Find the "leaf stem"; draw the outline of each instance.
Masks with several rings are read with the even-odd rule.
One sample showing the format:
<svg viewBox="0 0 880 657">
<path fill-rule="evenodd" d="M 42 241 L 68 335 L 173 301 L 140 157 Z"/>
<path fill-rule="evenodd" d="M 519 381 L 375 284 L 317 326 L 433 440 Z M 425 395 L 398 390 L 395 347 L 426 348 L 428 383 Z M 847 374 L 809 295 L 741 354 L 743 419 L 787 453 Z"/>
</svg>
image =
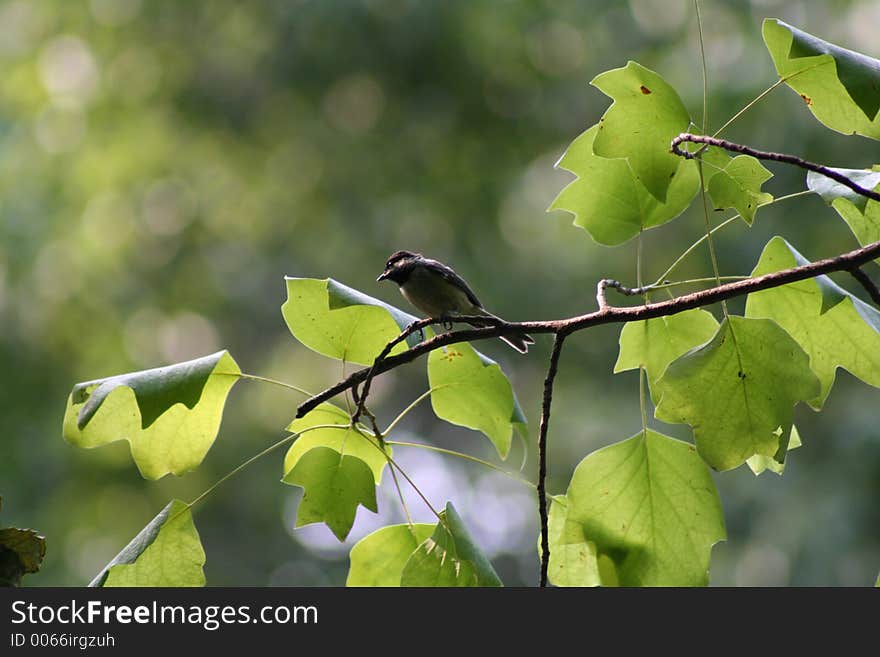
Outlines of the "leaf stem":
<svg viewBox="0 0 880 657">
<path fill-rule="evenodd" d="M 697 22 L 701 58 L 702 78 L 703 107 L 702 122 L 702 132 L 705 133 L 709 122 L 708 117 L 708 71 L 704 43 L 702 20 L 699 0 L 694 0 L 694 4 Z"/>
<path fill-rule="evenodd" d="M 390 445 L 394 445 L 419 448 L 453 456 L 480 464 L 491 469 L 501 473 L 532 488 L 536 488 L 536 484 L 526 479 L 508 471 L 488 461 L 460 452 L 422 443 L 418 443 L 402 441 L 385 441 Z"/>
<path fill-rule="evenodd" d="M 707 239 L 707 235 L 702 235 L 671 264 L 665 272 L 658 277 L 652 287 L 661 285 L 681 263 L 684 260 L 692 253 Z M 757 207 L 766 207 L 782 201 L 791 199 L 812 193 L 812 190 L 801 190 L 801 191 L 778 197 L 766 203 L 762 204 Z M 741 218 L 741 214 L 737 213 L 710 230 L 711 235 L 730 224 L 736 220 Z"/>
<path fill-rule="evenodd" d="M 447 526 L 444 519 L 409 476 L 385 450 L 373 441 L 368 441 L 382 452 L 391 468 L 396 468 L 397 470 L 415 491 L 425 504 L 444 526 Z"/>
<path fill-rule="evenodd" d="M 756 97 L 748 103 L 723 124 L 712 136 L 717 137 L 727 128 L 746 112 L 759 102 L 770 93 L 785 82 L 789 78 L 780 78 Z M 706 132 L 705 127 L 703 132 Z"/>
<path fill-rule="evenodd" d="M 429 396 L 434 391 L 448 384 L 442 386 L 431 388 L 423 393 L 411 403 L 388 425 L 383 434 L 387 436 L 406 415 L 422 401 Z"/>
<path fill-rule="evenodd" d="M 347 429 L 350 425 L 328 424 L 324 424 L 306 428 L 299 432 L 291 434 L 276 442 L 255 455 L 247 459 L 234 469 L 223 476 L 193 500 L 186 504 L 187 508 L 191 508 L 211 493 L 222 484 L 230 479 L 259 459 L 267 455 L 282 446 L 296 439 L 303 434 L 313 430 L 330 428 Z"/>
<path fill-rule="evenodd" d="M 291 384 L 278 380 L 266 377 L 245 373 L 240 373 L 239 376 L 243 379 L 267 383 L 293 390 L 307 396 L 312 396 L 312 393 L 306 390 Z"/>
</svg>

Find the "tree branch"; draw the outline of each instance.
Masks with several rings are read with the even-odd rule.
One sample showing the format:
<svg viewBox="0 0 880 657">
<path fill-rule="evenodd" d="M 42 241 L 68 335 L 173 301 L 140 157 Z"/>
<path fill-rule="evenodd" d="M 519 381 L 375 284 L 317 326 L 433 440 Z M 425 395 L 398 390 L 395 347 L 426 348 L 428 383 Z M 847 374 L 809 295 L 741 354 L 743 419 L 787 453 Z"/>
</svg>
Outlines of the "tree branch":
<svg viewBox="0 0 880 657">
<path fill-rule="evenodd" d="M 558 369 L 558 365 L 564 341 L 567 336 L 567 332 L 561 331 L 556 334 L 546 377 L 544 383 L 542 410 L 540 423 L 538 447 L 539 451 L 539 469 L 537 489 L 541 529 L 541 554 L 540 587 L 547 587 L 548 570 L 550 554 L 549 547 L 549 534 L 546 486 L 547 464 L 547 439 L 551 408 L 554 382 Z"/>
<path fill-rule="evenodd" d="M 453 331 L 437 335 L 393 356 L 388 356 L 370 367 L 355 371 L 346 378 L 300 404 L 295 417 L 299 418 L 325 401 L 365 381 L 368 375 L 375 376 L 413 361 L 424 354 L 444 346 L 460 342 L 478 340 L 525 332 L 559 334 L 562 330 L 568 334 L 601 324 L 637 321 L 671 315 L 690 309 L 707 306 L 724 300 L 810 278 L 835 271 L 850 271 L 880 256 L 880 241 L 837 256 L 753 278 L 736 281 L 695 292 L 661 302 L 629 307 L 606 306 L 598 311 L 564 319 L 540 321 L 508 322 L 486 318 L 468 317 L 455 318 L 455 321 L 479 321 L 492 325 Z"/>
<path fill-rule="evenodd" d="M 684 142 L 698 143 L 721 148 L 728 151 L 749 155 L 759 159 L 782 162 L 821 174 L 851 189 L 861 195 L 880 202 L 880 193 L 862 187 L 844 175 L 828 167 L 811 162 L 796 156 L 781 153 L 760 151 L 740 144 L 721 139 L 703 135 L 696 135 L 689 133 L 682 133 L 671 141 L 671 152 L 688 159 L 693 159 L 698 155 L 684 150 L 679 146 Z"/>
<path fill-rule="evenodd" d="M 875 304 L 880 306 L 880 290 L 877 286 L 860 267 L 854 267 L 848 271 L 863 287 L 868 293 Z"/>
</svg>

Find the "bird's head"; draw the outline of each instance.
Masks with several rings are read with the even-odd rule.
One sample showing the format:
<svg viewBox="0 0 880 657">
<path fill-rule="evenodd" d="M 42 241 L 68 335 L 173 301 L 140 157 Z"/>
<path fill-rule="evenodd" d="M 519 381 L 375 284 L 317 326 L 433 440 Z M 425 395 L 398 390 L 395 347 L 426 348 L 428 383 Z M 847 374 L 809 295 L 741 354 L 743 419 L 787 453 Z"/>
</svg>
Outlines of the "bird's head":
<svg viewBox="0 0 880 657">
<path fill-rule="evenodd" d="M 420 254 L 402 250 L 394 253 L 387 260 L 384 271 L 377 279 L 376 281 L 391 280 L 400 285 L 404 284 L 408 278 L 412 270 L 417 264 L 422 257 Z"/>
</svg>

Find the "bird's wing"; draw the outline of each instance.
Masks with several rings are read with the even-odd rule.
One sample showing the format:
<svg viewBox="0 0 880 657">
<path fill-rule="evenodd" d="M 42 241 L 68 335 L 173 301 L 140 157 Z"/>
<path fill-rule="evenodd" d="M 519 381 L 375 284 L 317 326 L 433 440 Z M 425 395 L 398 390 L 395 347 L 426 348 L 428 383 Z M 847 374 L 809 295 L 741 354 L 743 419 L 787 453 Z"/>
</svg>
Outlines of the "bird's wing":
<svg viewBox="0 0 880 657">
<path fill-rule="evenodd" d="M 425 266 L 438 274 L 455 286 L 463 290 L 471 303 L 478 308 L 482 308 L 482 305 L 471 288 L 464 279 L 460 276 L 450 267 L 436 260 L 426 258 L 424 261 Z"/>
</svg>

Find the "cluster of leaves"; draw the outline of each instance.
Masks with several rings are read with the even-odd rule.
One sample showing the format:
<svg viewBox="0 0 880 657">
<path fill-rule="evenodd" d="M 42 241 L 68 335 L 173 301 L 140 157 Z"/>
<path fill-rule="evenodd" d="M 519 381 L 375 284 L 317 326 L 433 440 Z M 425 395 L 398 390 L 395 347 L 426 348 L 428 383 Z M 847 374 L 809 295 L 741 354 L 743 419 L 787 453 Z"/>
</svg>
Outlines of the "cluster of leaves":
<svg viewBox="0 0 880 657">
<path fill-rule="evenodd" d="M 624 325 L 616 371 L 644 370 L 658 420 L 692 427 L 694 446 L 648 429 L 589 454 L 577 468 L 565 494 L 553 497 L 550 515 L 550 580 L 557 585 L 706 585 L 712 545 L 726 537 L 721 503 L 709 469 L 728 470 L 746 463 L 756 472 L 783 472 L 787 452 L 801 443 L 793 421 L 794 407 L 802 401 L 819 411 L 841 366 L 871 385 L 880 386 L 880 313 L 822 276 L 749 295 L 744 316 L 724 315 L 720 323 L 712 313 L 700 309 Z M 753 157 L 704 147 L 693 161 L 671 154 L 669 142 L 694 124 L 677 93 L 660 75 L 632 62 L 594 78 L 593 84 L 614 100 L 603 117 L 573 142 L 558 164 L 578 176 L 559 195 L 550 208 L 568 210 L 597 243 L 615 247 L 680 215 L 702 190 L 717 210 L 731 209 L 750 225 L 760 207 L 775 201 L 762 187 L 772 174 Z M 88 448 L 128 439 L 136 465 L 148 480 L 197 468 L 216 438 L 226 397 L 243 372 L 226 351 L 185 363 L 78 384 L 71 393 L 64 419 L 65 439 Z M 351 421 L 351 413 L 327 402 L 290 423 L 281 481 L 305 489 L 295 524 L 325 523 L 341 541 L 349 535 L 359 506 L 377 512 L 376 491 L 386 467 L 396 473 L 389 431 Z M 769 19 L 764 26 L 764 39 L 781 79 L 803 96 L 811 112 L 828 127 L 849 134 L 880 138 L 880 62 L 829 44 L 781 22 Z M 450 503 L 434 523 L 386 526 L 360 540 L 352 550 L 348 585 L 486 586 L 502 584 Z M 282 315 L 296 340 L 328 358 L 368 366 L 416 317 L 331 279 L 288 278 Z M 508 380 L 499 366 L 463 342 L 432 351 L 427 362 L 427 392 L 437 418 L 484 433 L 502 459 L 508 456 L 513 434 L 526 435 L 525 419 Z M 94 585 L 201 585 L 205 556 L 187 503 L 174 500 L 93 580 Z M 880 238 L 879 205 L 815 174 L 805 184 L 838 211 L 864 245 Z M 766 244 L 753 276 L 806 262 L 793 246 L 778 236 Z M 879 172 L 840 170 L 872 189 L 880 182 Z M 418 341 L 413 334 L 391 351 L 399 354 Z"/>
<path fill-rule="evenodd" d="M 803 402 L 820 411 L 840 366 L 870 385 L 880 386 L 878 311 L 823 276 L 748 295 L 744 317 L 726 314 L 720 324 L 712 313 L 699 309 L 624 325 L 615 372 L 641 368 L 647 377 L 657 420 L 690 425 L 697 449 L 650 430 L 589 455 L 576 470 L 566 496 L 555 498 L 552 506 L 550 580 L 557 584 L 705 585 L 711 546 L 725 537 L 722 511 L 707 466 L 724 472 L 747 463 L 757 475 L 768 468 L 782 475 L 787 452 L 801 443 L 792 419 L 795 405 Z M 675 90 L 653 72 L 631 61 L 626 67 L 601 74 L 592 82 L 615 101 L 600 121 L 575 140 L 558 164 L 579 177 L 561 192 L 550 208 L 568 210 L 598 243 L 618 245 L 681 214 L 702 186 L 716 210 L 733 209 L 748 225 L 773 197 L 760 189 L 772 174 L 750 155 L 731 157 L 715 147 L 706 148 L 694 159 L 680 159 L 668 151 L 670 141 L 693 124 Z M 879 139 L 880 62 L 817 39 L 776 19 L 764 22 L 764 39 L 781 79 L 803 96 L 813 115 L 832 129 Z M 805 184 L 839 212 L 863 246 L 880 239 L 875 227 L 878 204 L 819 174 L 810 173 Z M 752 277 L 808 263 L 795 248 L 781 237 L 772 238 L 752 272 Z M 837 170 L 871 190 L 880 183 L 880 174 L 862 170 Z"/>
<path fill-rule="evenodd" d="M 63 423 L 65 440 L 82 447 L 94 447 L 118 440 L 129 440 L 134 460 L 145 479 L 157 479 L 168 473 L 182 474 L 199 466 L 217 435 L 226 397 L 242 373 L 233 358 L 225 351 L 184 363 L 77 384 L 70 395 Z M 282 482 L 304 488 L 295 526 L 324 522 L 341 541 L 349 535 L 359 506 L 377 513 L 376 489 L 387 466 L 394 464 L 388 429 L 382 435 L 352 420 L 349 412 L 326 402 L 286 426 L 291 444 L 284 458 Z M 395 585 L 498 585 L 500 580 L 467 531 L 451 504 L 438 515 L 438 524 L 389 527 L 364 538 L 355 547 L 349 584 L 356 585 L 380 580 L 388 584 L 391 557 L 397 565 Z M 384 347 L 417 318 L 333 280 L 287 278 L 288 298 L 280 310 L 291 332 L 302 344 L 325 356 L 349 363 L 372 364 Z M 498 365 L 465 342 L 432 353 L 427 362 L 428 393 L 437 418 L 482 432 L 491 441 L 501 459 L 508 455 L 514 434 L 525 435 L 525 417 L 508 380 Z M 92 585 L 202 585 L 205 556 L 191 516 L 190 505 L 175 499 L 93 579 Z M 402 342 L 392 353 L 408 348 Z"/>
</svg>

